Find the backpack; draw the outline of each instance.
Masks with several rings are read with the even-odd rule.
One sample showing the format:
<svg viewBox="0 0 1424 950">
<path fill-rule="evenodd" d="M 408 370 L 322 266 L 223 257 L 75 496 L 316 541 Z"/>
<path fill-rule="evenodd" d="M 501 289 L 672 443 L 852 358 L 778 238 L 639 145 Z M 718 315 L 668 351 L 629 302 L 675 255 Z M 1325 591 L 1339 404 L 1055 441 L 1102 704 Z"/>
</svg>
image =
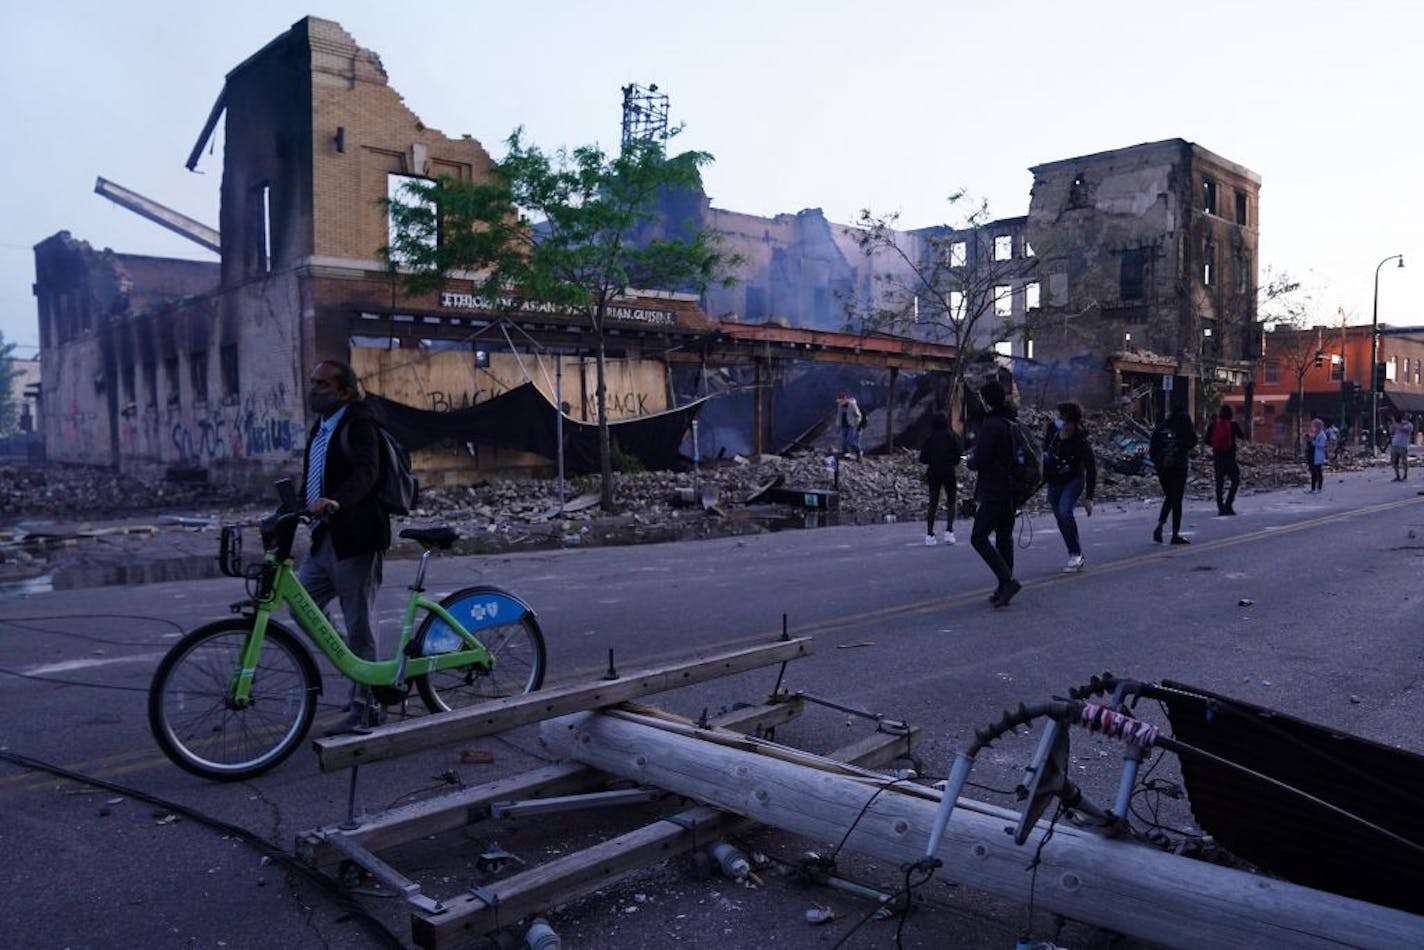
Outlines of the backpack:
<svg viewBox="0 0 1424 950">
<path fill-rule="evenodd" d="M 1016 418 L 1005 419 L 1009 426 L 1012 446 L 1009 466 L 1010 492 L 1015 510 L 1022 508 L 1036 493 L 1043 483 L 1043 472 L 1038 441 L 1027 428 Z"/>
<path fill-rule="evenodd" d="M 1160 438 L 1154 440 L 1157 450 L 1152 459 L 1154 466 L 1158 471 L 1173 470 L 1185 468 L 1187 463 L 1187 458 L 1176 431 L 1169 427 L 1164 427 L 1158 431 Z"/>
<path fill-rule="evenodd" d="M 404 448 L 386 428 L 378 422 L 371 420 L 378 434 L 379 474 L 375 491 L 379 505 L 387 514 L 409 515 L 416 504 L 419 491 L 419 483 L 413 472 L 409 455 Z M 348 427 L 342 427 L 339 440 L 342 452 L 349 458 Z"/>
<path fill-rule="evenodd" d="M 1228 452 L 1234 448 L 1234 439 L 1231 422 L 1224 419 L 1217 419 L 1212 425 L 1208 435 L 1208 442 L 1213 450 L 1219 452 Z"/>
</svg>

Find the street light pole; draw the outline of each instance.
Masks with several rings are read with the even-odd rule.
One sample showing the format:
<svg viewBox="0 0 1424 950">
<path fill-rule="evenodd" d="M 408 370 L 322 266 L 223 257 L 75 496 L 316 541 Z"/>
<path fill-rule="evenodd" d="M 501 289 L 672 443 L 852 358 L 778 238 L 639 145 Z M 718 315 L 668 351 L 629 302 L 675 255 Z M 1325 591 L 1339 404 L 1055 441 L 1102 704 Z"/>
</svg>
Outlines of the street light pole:
<svg viewBox="0 0 1424 950">
<path fill-rule="evenodd" d="M 1371 458 L 1377 453 L 1378 409 L 1379 388 L 1376 384 L 1376 368 L 1378 364 L 1379 348 L 1378 313 L 1378 297 L 1379 273 L 1384 264 L 1397 259 L 1401 268 L 1405 265 L 1402 253 L 1387 257 L 1379 262 L 1375 270 L 1372 319 L 1371 360 L 1369 370 L 1371 393 L 1371 429 L 1368 437 Z"/>
</svg>

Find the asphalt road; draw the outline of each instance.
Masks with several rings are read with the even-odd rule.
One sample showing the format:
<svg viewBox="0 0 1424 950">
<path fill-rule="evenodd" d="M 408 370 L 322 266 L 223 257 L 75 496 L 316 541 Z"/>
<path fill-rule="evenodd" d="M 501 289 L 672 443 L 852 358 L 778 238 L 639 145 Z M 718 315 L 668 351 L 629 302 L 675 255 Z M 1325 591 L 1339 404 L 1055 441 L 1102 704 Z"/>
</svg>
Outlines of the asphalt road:
<svg viewBox="0 0 1424 950">
<path fill-rule="evenodd" d="M 1424 638 L 1419 634 L 1424 498 L 1379 470 L 1331 476 L 1321 496 L 1295 490 L 1239 497 L 1237 518 L 1214 518 L 1209 505 L 1189 502 L 1185 547 L 1152 544 L 1155 500 L 1104 506 L 1080 521 L 1088 563 L 1081 575 L 1060 573 L 1067 556 L 1050 517 L 1035 517 L 1020 535 L 1017 573 L 1026 586 L 1007 610 L 987 606 L 992 577 L 966 543 L 926 548 L 917 523 L 834 528 L 637 547 L 576 549 L 435 562 L 429 587 L 437 591 L 477 582 L 506 586 L 536 606 L 551 649 L 550 684 L 600 676 L 611 649 L 621 669 L 646 666 L 727 645 L 769 641 L 782 627 L 815 637 L 815 655 L 788 667 L 786 686 L 918 725 L 924 769 L 942 775 L 954 751 L 1005 708 L 1062 694 L 1097 673 L 1183 681 L 1418 752 L 1424 717 Z M 242 594 L 236 581 L 212 580 L 39 594 L 0 602 L 0 668 L 6 672 L 0 748 L 123 787 L 118 791 L 0 762 L 0 836 L 5 944 L 18 947 L 363 947 L 381 944 L 333 895 L 198 816 L 232 824 L 289 851 L 296 833 L 345 817 L 349 790 L 345 775 L 322 775 L 305 749 L 268 776 L 231 786 L 203 782 L 166 763 L 146 731 L 145 688 L 157 661 L 183 630 L 219 616 Z M 869 905 L 773 874 L 760 890 L 692 877 L 689 864 L 676 862 L 553 915 L 567 946 L 594 948 L 829 946 L 846 936 Z M 379 810 L 459 782 L 474 784 L 542 761 L 531 730 L 362 768 L 357 809 Z M 622 830 L 611 815 L 539 827 L 481 827 L 403 854 L 398 866 L 439 897 L 479 883 L 473 857 L 493 841 L 533 862 Z M 906 947 L 1009 946 L 1027 918 L 1023 908 L 961 894 L 936 881 L 929 912 L 912 917 L 900 938 Z M 776 675 L 768 669 L 659 697 L 658 704 L 688 714 L 765 695 Z M 777 738 L 818 752 L 868 732 L 862 719 L 815 708 Z M 1095 742 L 1074 740 L 1073 775 L 1091 790 L 1116 787 L 1117 753 Z M 1012 786 L 1033 748 L 1027 736 L 995 747 L 973 776 L 986 786 Z M 392 562 L 381 598 L 383 631 L 393 639 L 413 563 Z M 366 895 L 360 905 L 401 939 L 410 940 L 405 911 L 399 901 Z M 894 923 L 869 923 L 845 946 L 895 946 Z M 1110 936 L 1072 924 L 1058 939 L 1066 946 L 1107 946 Z M 858 860 L 854 873 L 893 891 L 900 872 Z M 793 859 L 807 843 L 767 834 L 757 847 Z M 803 913 L 816 902 L 834 908 L 841 919 L 812 929 Z M 464 765 L 459 753 L 474 745 L 493 753 L 494 765 Z M 345 688 L 329 681 L 323 716 L 332 718 Z M 1035 939 L 1052 937 L 1038 919 Z"/>
</svg>

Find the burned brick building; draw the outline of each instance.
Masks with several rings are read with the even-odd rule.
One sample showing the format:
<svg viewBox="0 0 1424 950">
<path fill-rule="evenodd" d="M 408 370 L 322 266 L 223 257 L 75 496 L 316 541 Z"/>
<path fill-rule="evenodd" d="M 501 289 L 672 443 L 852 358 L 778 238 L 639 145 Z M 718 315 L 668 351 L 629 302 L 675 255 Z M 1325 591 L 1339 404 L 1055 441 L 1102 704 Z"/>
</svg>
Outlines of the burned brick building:
<svg viewBox="0 0 1424 950">
<path fill-rule="evenodd" d="M 1075 377 L 1091 402 L 1173 388 L 1176 399 L 1191 410 L 1205 396 L 1249 380 L 1260 342 L 1256 321 L 1257 256 L 1260 176 L 1193 143 L 1174 139 L 1033 166 L 1034 178 L 1026 234 L 1037 251 L 1044 295 L 1042 311 L 1024 328 L 1038 362 L 1095 369 Z"/>
</svg>

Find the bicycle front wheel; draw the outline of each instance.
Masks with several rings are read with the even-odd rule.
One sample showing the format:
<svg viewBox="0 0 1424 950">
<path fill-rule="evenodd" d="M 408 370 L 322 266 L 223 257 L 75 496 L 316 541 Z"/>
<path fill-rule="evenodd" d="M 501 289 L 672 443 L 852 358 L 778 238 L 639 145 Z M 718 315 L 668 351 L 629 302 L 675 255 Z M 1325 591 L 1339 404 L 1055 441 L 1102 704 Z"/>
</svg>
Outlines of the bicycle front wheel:
<svg viewBox="0 0 1424 950">
<path fill-rule="evenodd" d="M 148 708 L 150 728 L 161 750 L 179 767 L 210 780 L 231 781 L 252 777 L 275 767 L 295 750 L 307 732 L 315 713 L 321 678 L 309 654 L 291 632 L 269 620 L 252 682 L 250 703 L 240 708 L 232 701 L 232 683 L 239 668 L 241 652 L 251 634 L 252 620 L 231 618 L 202 627 L 182 638 L 161 661 L 150 686 Z"/>
<path fill-rule="evenodd" d="M 468 632 L 478 638 L 493 659 L 491 669 L 486 672 L 473 665 L 440 670 L 414 680 L 424 702 L 432 712 L 440 712 L 534 691 L 542 686 L 546 665 L 545 641 L 533 611 L 517 597 L 496 587 L 464 587 L 441 600 L 440 605 Z M 463 640 L 442 620 L 428 613 L 413 640 L 419 656 L 463 650 Z"/>
</svg>

